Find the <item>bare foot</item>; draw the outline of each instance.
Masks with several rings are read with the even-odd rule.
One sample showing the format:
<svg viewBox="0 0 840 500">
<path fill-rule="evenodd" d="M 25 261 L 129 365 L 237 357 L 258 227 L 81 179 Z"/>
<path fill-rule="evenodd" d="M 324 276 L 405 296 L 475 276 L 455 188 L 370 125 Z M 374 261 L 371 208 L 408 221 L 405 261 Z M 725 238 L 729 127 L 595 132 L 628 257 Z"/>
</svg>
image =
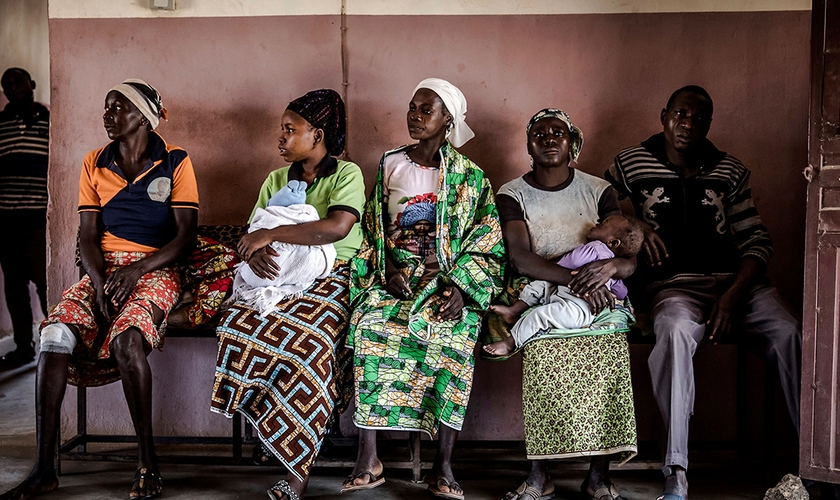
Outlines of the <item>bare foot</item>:
<svg viewBox="0 0 840 500">
<path fill-rule="evenodd" d="M 512 325 L 516 323 L 519 319 L 520 315 L 512 306 L 508 306 L 500 304 L 495 304 L 490 306 L 490 310 L 498 315 L 506 323 Z"/>
<path fill-rule="evenodd" d="M 509 354 L 514 350 L 515 346 L 515 340 L 511 337 L 504 339 L 506 340 L 491 343 L 483 346 L 483 350 L 488 353 L 492 355 L 499 356 L 503 356 Z"/>
<path fill-rule="evenodd" d="M 43 472 L 37 471 L 33 471 L 21 484 L 1 495 L 0 500 L 26 500 L 41 494 L 47 493 L 58 489 L 59 482 L 57 477 L 52 469 L 49 470 Z"/>
</svg>

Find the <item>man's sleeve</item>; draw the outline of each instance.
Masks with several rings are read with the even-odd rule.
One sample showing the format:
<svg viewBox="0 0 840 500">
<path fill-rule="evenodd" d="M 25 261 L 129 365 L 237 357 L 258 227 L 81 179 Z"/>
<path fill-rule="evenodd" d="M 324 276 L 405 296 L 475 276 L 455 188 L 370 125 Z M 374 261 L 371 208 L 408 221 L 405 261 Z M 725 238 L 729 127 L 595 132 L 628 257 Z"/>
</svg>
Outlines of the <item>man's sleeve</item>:
<svg viewBox="0 0 840 500">
<path fill-rule="evenodd" d="M 751 189 L 749 183 L 749 172 L 747 172 L 738 187 L 726 200 L 725 210 L 727 219 L 736 241 L 741 258 L 748 257 L 754 257 L 768 264 L 772 251 L 772 245 L 768 230 L 763 224 L 751 196 Z"/>
<path fill-rule="evenodd" d="M 604 178 L 614 187 L 621 199 L 631 195 L 631 190 L 626 181 L 619 157 L 616 157 L 613 162 L 604 174 Z"/>
</svg>

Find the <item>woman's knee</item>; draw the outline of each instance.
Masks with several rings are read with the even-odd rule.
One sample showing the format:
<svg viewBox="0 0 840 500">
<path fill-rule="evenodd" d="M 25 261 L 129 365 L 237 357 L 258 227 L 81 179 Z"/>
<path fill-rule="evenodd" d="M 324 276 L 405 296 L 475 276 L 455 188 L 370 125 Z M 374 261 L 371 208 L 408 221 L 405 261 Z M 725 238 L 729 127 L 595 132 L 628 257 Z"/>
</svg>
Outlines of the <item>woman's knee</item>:
<svg viewBox="0 0 840 500">
<path fill-rule="evenodd" d="M 41 352 L 50 352 L 60 354 L 71 354 L 77 344 L 76 334 L 69 326 L 63 323 L 53 323 L 45 326 L 40 332 Z"/>
<path fill-rule="evenodd" d="M 111 352 L 116 357 L 118 364 L 122 365 L 129 364 L 136 362 L 140 359 L 145 359 L 146 353 L 143 336 L 137 328 L 131 327 L 116 336 L 111 343 Z"/>
</svg>

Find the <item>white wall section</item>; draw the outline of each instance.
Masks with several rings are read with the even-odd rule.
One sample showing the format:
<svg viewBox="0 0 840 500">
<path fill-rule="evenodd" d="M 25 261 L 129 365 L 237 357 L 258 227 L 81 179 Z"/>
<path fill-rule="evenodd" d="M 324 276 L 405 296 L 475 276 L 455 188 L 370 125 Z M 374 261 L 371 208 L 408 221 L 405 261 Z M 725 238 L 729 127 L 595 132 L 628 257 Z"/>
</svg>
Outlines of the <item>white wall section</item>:
<svg viewBox="0 0 840 500">
<path fill-rule="evenodd" d="M 27 70 L 36 82 L 35 100 L 48 105 L 50 100 L 49 44 L 48 33 L 47 0 L 0 0 L 0 68 L 0 72 L 10 67 L 21 67 Z M 7 101 L 0 94 L 0 109 Z"/>
<path fill-rule="evenodd" d="M 632 13 L 783 11 L 811 10 L 811 0 L 345 0 L 347 14 L 354 15 L 523 15 L 546 14 L 609 14 Z M 137 18 L 162 17 L 230 17 L 317 15 L 340 15 L 342 0 L 175 0 L 175 11 L 156 11 L 149 8 L 150 0 L 49 0 L 49 18 Z"/>
</svg>

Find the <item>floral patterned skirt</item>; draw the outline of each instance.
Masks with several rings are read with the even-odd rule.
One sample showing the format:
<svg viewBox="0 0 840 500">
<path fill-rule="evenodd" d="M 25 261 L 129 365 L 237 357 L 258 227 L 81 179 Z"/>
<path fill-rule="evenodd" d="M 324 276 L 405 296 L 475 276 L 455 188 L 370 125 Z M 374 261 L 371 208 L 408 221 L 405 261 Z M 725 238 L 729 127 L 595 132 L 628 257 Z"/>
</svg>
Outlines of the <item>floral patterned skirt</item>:
<svg viewBox="0 0 840 500">
<path fill-rule="evenodd" d="M 51 323 L 63 323 L 76 328 L 80 340 L 71 356 L 68 374 L 68 383 L 78 386 L 100 386 L 119 380 L 120 376 L 116 360 L 111 356 L 110 345 L 115 337 L 129 328 L 134 327 L 140 331 L 145 341 L 147 353 L 156 348 L 162 349 L 164 338 L 154 321 L 153 303 L 166 315 L 179 300 L 181 289 L 180 274 L 176 268 L 164 268 L 146 274 L 141 277 L 126 302 L 118 312 L 111 317 L 111 323 L 100 328 L 94 315 L 95 305 L 95 291 L 90 279 L 87 275 L 64 292 L 60 301 L 41 324 L 41 328 Z M 104 252 L 107 277 L 116 269 L 134 263 L 150 255 L 143 252 Z"/>
<path fill-rule="evenodd" d="M 624 463 L 637 453 L 637 440 L 629 357 L 629 346 L 624 332 L 600 335 L 534 341 L 525 347 L 523 357 L 523 409 L 527 456 L 532 460 L 618 454 L 620 463 Z"/>
</svg>

